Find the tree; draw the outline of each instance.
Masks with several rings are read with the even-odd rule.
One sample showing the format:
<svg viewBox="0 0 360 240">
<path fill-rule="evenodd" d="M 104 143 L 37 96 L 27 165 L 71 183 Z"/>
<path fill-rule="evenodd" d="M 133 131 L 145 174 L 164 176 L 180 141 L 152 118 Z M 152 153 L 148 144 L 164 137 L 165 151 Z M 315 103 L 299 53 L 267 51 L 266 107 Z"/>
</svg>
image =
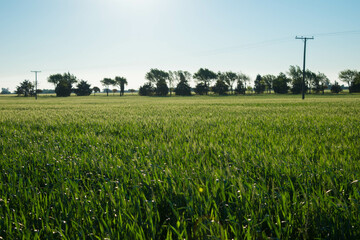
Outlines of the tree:
<svg viewBox="0 0 360 240">
<path fill-rule="evenodd" d="M 112 89 L 113 95 L 119 90 L 116 89 Z"/>
<path fill-rule="evenodd" d="M 113 80 L 110 78 L 104 78 L 104 79 L 100 81 L 103 86 L 105 87 L 107 95 L 108 96 L 109 91 L 109 87 L 110 85 L 114 85 L 114 80 Z"/>
<path fill-rule="evenodd" d="M 219 79 L 215 82 L 217 83 L 212 87 L 213 92 L 220 95 L 226 95 L 227 92 L 229 88 L 227 83 L 224 80 L 220 79 Z"/>
<path fill-rule="evenodd" d="M 70 85 L 67 81 L 63 79 L 57 85 L 55 89 L 56 96 L 59 97 L 66 97 L 71 95 L 72 89 L 72 85 Z"/>
<path fill-rule="evenodd" d="M 209 90 L 209 86 L 211 82 L 212 81 L 217 78 L 217 74 L 207 69 L 200 68 L 193 76 L 196 79 L 201 83 L 203 83 L 204 89 L 207 96 Z"/>
<path fill-rule="evenodd" d="M 177 86 L 180 82 L 181 81 L 185 80 L 189 86 L 189 82 L 191 81 L 191 77 L 192 75 L 187 71 L 177 70 L 179 71 L 169 71 L 169 76 L 168 80 L 169 84 L 170 95 L 172 94 L 173 86 L 175 85 Z M 182 79 L 183 78 L 185 79 Z"/>
<path fill-rule="evenodd" d="M 15 95 L 16 94 L 19 96 L 24 94 L 24 93 L 23 89 L 19 86 L 17 86 L 15 91 Z"/>
<path fill-rule="evenodd" d="M 235 92 L 238 94 L 245 94 L 246 90 L 246 88 L 244 84 L 244 81 L 240 80 L 242 79 L 238 77 L 237 81 L 237 85 L 235 89 Z"/>
<path fill-rule="evenodd" d="M 126 79 L 127 78 L 122 78 L 120 82 L 120 88 L 121 94 L 123 97 L 125 90 L 125 85 L 128 85 L 128 83 Z"/>
<path fill-rule="evenodd" d="M 191 88 L 189 84 L 188 85 L 188 80 L 186 78 L 185 74 L 183 72 L 179 71 L 178 74 L 180 76 L 180 80 L 175 89 L 175 93 L 176 95 L 187 96 L 191 96 Z"/>
<path fill-rule="evenodd" d="M 64 79 L 62 79 L 57 85 L 55 89 L 56 96 L 59 97 L 67 97 L 71 95 L 72 90 L 72 86 L 69 82 Z"/>
<path fill-rule="evenodd" d="M 331 92 L 334 93 L 338 94 L 338 93 L 342 91 L 342 89 L 340 85 L 339 85 L 337 81 L 335 81 L 334 85 L 331 86 Z"/>
<path fill-rule="evenodd" d="M 53 83 L 55 86 L 55 92 L 58 97 L 63 97 L 70 96 L 70 95 L 72 91 L 72 84 L 76 83 L 77 82 L 77 78 L 72 74 L 68 73 L 64 73 L 63 75 L 59 74 L 50 75 L 48 78 L 48 82 L 51 83 Z"/>
<path fill-rule="evenodd" d="M 120 89 L 120 96 L 123 96 L 124 95 L 124 91 L 125 85 L 129 84 L 128 83 L 126 78 L 125 77 L 121 77 L 117 76 L 116 75 L 115 80 L 116 85 L 118 85 Z"/>
<path fill-rule="evenodd" d="M 149 69 L 151 70 L 147 73 L 146 73 L 145 77 L 149 82 L 157 84 L 159 81 L 166 81 L 169 77 L 169 73 L 158 69 Z"/>
<path fill-rule="evenodd" d="M 234 93 L 233 88 L 233 86 L 238 77 L 239 76 L 235 73 L 230 71 L 224 73 L 218 72 L 218 77 L 217 75 L 218 80 L 220 80 L 226 83 L 230 89 L 232 94 Z"/>
<path fill-rule="evenodd" d="M 342 71 L 339 74 L 339 79 L 342 81 L 346 82 L 348 84 L 349 88 L 351 83 L 358 74 L 358 71 L 354 70 L 347 69 Z"/>
<path fill-rule="evenodd" d="M 317 74 L 316 75 L 316 85 L 315 90 L 318 94 L 321 90 L 323 95 L 326 88 L 327 89 L 330 83 L 330 81 L 324 73 L 317 72 L 319 73 Z"/>
<path fill-rule="evenodd" d="M 265 88 L 265 83 L 261 76 L 261 75 L 258 74 L 254 82 L 254 89 L 255 93 L 258 93 L 259 94 L 264 92 Z"/>
<path fill-rule="evenodd" d="M 128 89 L 128 92 L 129 90 L 132 94 L 133 93 L 137 91 L 134 89 Z"/>
<path fill-rule="evenodd" d="M 186 71 L 178 70 L 180 71 L 176 71 L 175 74 L 175 83 L 177 83 L 181 81 L 183 77 L 184 79 L 185 77 L 185 81 L 189 83 L 191 80 L 192 74 L 190 72 Z"/>
<path fill-rule="evenodd" d="M 295 66 L 297 67 L 291 65 L 288 73 L 291 78 L 291 92 L 294 94 L 299 94 L 302 92 L 303 80 L 303 75 L 302 71 L 299 66 Z M 307 90 L 306 82 L 304 88 L 305 93 Z"/>
<path fill-rule="evenodd" d="M 288 84 L 291 80 L 287 78 L 285 74 L 284 73 L 280 73 L 274 80 L 273 78 L 273 89 L 275 93 L 283 94 L 288 93 L 289 88 Z"/>
<path fill-rule="evenodd" d="M 159 80 L 156 84 L 156 90 L 155 88 L 156 95 L 161 96 L 166 96 L 168 94 L 169 90 L 168 86 L 167 85 L 165 80 L 163 79 Z"/>
<path fill-rule="evenodd" d="M 10 93 L 9 88 L 2 88 L 1 93 L 2 94 L 10 94 L 11 92 Z"/>
<path fill-rule="evenodd" d="M 273 75 L 270 74 L 263 76 L 264 84 L 265 82 L 266 89 L 268 93 L 271 93 L 271 91 L 273 88 L 273 82 L 276 77 Z"/>
<path fill-rule="evenodd" d="M 156 95 L 161 96 L 165 96 L 168 94 L 169 90 L 168 85 L 167 87 L 166 81 L 169 77 L 169 73 L 158 69 L 151 69 L 147 74 L 146 72 L 145 78 L 151 83 L 155 83 L 156 85 L 156 90 L 155 88 Z"/>
<path fill-rule="evenodd" d="M 327 78 L 325 74 L 318 72 L 317 74 L 307 69 L 305 73 L 306 90 L 307 89 L 309 90 L 309 94 L 313 91 L 316 93 L 320 93 L 318 92 L 322 91 L 324 95 L 324 89 L 326 88 L 329 83 L 329 79 Z"/>
<path fill-rule="evenodd" d="M 319 84 L 317 84 L 317 78 L 316 74 L 308 69 L 305 72 L 305 84 L 307 84 L 307 89 L 309 90 L 309 94 L 311 94 L 311 90 L 317 91 L 315 90 L 317 89 Z"/>
<path fill-rule="evenodd" d="M 360 73 L 357 73 L 357 74 L 352 81 L 350 86 L 349 88 L 349 92 L 351 93 L 356 92 L 360 92 Z"/>
<path fill-rule="evenodd" d="M 250 83 L 250 77 L 240 72 L 240 73 L 237 74 L 238 78 L 237 79 L 237 86 L 238 92 L 239 90 L 240 89 L 240 90 L 241 91 L 237 93 L 239 93 L 242 92 L 241 88 L 240 87 L 239 89 L 239 82 L 241 82 L 240 86 L 241 85 L 243 85 L 243 86 L 245 90 L 244 92 L 243 90 L 243 95 L 244 93 L 245 95 L 247 87 L 246 85 L 249 81 Z"/>
<path fill-rule="evenodd" d="M 63 75 L 62 75 L 58 73 L 59 74 L 54 74 L 49 76 L 48 78 L 48 82 L 54 84 L 54 86 L 55 88 L 57 84 L 63 79 Z"/>
<path fill-rule="evenodd" d="M 25 97 L 32 96 L 33 96 L 35 92 L 34 90 L 34 86 L 29 80 L 25 80 L 19 84 L 21 85 L 19 86 L 17 86 L 16 91 L 15 93 L 19 95 L 24 95 Z"/>
<path fill-rule="evenodd" d="M 94 88 L 93 86 L 94 97 L 95 95 L 96 92 L 100 92 L 100 89 L 99 88 L 95 86 Z"/>
<path fill-rule="evenodd" d="M 169 85 L 170 96 L 172 96 L 173 84 L 176 78 L 176 70 L 175 72 L 171 71 L 168 71 L 168 78 L 167 78 Z"/>
<path fill-rule="evenodd" d="M 152 82 L 148 82 L 146 83 L 142 86 L 139 89 L 139 95 L 142 96 L 152 96 L 154 94 L 155 90 L 151 83 Z"/>
<path fill-rule="evenodd" d="M 233 86 L 236 81 L 238 77 L 238 75 L 236 73 L 229 71 L 227 72 L 226 73 L 226 78 L 227 78 L 226 82 L 230 88 L 232 94 L 234 94 L 233 87 Z"/>
<path fill-rule="evenodd" d="M 63 76 L 63 80 L 66 80 L 68 83 L 69 84 L 71 85 L 78 82 L 77 81 L 76 75 L 75 77 L 72 73 L 71 75 L 68 71 L 68 73 L 64 73 Z"/>
<path fill-rule="evenodd" d="M 81 80 L 77 85 L 77 89 L 75 89 L 75 94 L 78 96 L 89 96 L 92 92 L 91 85 L 86 82 L 87 81 Z"/>
</svg>

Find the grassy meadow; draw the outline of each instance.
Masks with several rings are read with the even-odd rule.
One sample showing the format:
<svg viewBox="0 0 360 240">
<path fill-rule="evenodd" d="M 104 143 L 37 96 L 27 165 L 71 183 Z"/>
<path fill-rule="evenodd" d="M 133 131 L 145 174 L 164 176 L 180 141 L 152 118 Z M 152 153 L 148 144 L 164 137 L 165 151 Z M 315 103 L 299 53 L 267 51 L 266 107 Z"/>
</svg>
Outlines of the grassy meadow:
<svg viewBox="0 0 360 240">
<path fill-rule="evenodd" d="M 225 96 L 161 97 L 118 96 L 101 96 L 59 98 L 53 97 L 26 98 L 0 96 L 0 239 L 291 239 L 360 239 L 360 95 L 307 95 L 305 101 L 298 95 Z"/>
</svg>

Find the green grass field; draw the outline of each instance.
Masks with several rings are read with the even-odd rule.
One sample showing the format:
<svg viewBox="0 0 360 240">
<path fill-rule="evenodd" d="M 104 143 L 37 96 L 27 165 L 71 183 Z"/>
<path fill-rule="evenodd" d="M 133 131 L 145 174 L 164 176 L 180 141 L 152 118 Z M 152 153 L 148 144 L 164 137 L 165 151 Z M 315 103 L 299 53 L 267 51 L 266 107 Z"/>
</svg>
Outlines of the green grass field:
<svg viewBox="0 0 360 240">
<path fill-rule="evenodd" d="M 172 97 L 100 96 L 59 98 L 53 97 L 40 97 L 36 102 L 33 98 L 11 97 L 0 97 L 0 239 L 260 239 L 360 239 L 360 95 L 311 95 L 302 100 L 300 96 L 285 95 L 237 96 L 218 97 L 214 96 Z"/>
</svg>

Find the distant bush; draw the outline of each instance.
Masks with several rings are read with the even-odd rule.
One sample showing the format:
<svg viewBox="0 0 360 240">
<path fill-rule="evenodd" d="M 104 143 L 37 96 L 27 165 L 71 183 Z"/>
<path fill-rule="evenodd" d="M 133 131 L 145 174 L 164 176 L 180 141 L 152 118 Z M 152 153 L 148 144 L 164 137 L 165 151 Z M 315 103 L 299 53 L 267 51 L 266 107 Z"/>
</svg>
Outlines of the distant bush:
<svg viewBox="0 0 360 240">
<path fill-rule="evenodd" d="M 54 89 L 42 89 L 42 93 L 48 94 L 52 94 L 56 92 L 55 91 Z"/>
<path fill-rule="evenodd" d="M 342 89 L 340 85 L 339 86 L 338 82 L 335 81 L 334 85 L 331 86 L 331 92 L 334 93 L 338 93 L 342 91 Z"/>
<path fill-rule="evenodd" d="M 142 96 L 149 96 L 154 95 L 155 90 L 151 83 L 149 82 L 147 83 L 146 83 L 142 86 L 139 88 L 139 95 Z"/>
<path fill-rule="evenodd" d="M 200 82 L 202 83 L 198 83 L 195 88 L 195 93 L 201 95 L 202 95 L 206 94 L 209 90 L 207 86 L 204 83 Z"/>
<path fill-rule="evenodd" d="M 87 81 L 81 80 L 77 85 L 77 89 L 75 89 L 75 94 L 78 96 L 89 96 L 92 92 L 93 89 L 91 89 L 91 85 L 86 82 Z"/>
<path fill-rule="evenodd" d="M 213 92 L 220 95 L 226 95 L 226 94 L 229 89 L 228 85 L 223 81 L 221 80 L 217 80 L 215 85 L 212 88 Z"/>
<path fill-rule="evenodd" d="M 9 88 L 2 88 L 1 93 L 2 94 L 10 94 L 11 92 L 10 93 Z"/>
</svg>

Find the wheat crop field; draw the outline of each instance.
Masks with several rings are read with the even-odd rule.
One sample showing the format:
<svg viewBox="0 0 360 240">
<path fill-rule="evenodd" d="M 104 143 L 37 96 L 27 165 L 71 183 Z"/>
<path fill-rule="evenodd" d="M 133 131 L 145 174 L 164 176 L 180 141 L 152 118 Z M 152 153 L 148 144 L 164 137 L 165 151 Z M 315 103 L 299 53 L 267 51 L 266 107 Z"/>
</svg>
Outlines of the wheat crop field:
<svg viewBox="0 0 360 240">
<path fill-rule="evenodd" d="M 255 96 L 204 96 L 182 97 L 98 96 L 58 98 L 49 96 L 37 99 L 9 96 L 0 96 L 0 239 L 360 239 L 360 95 L 308 95 L 304 101 L 299 95 L 272 95 Z"/>
</svg>

